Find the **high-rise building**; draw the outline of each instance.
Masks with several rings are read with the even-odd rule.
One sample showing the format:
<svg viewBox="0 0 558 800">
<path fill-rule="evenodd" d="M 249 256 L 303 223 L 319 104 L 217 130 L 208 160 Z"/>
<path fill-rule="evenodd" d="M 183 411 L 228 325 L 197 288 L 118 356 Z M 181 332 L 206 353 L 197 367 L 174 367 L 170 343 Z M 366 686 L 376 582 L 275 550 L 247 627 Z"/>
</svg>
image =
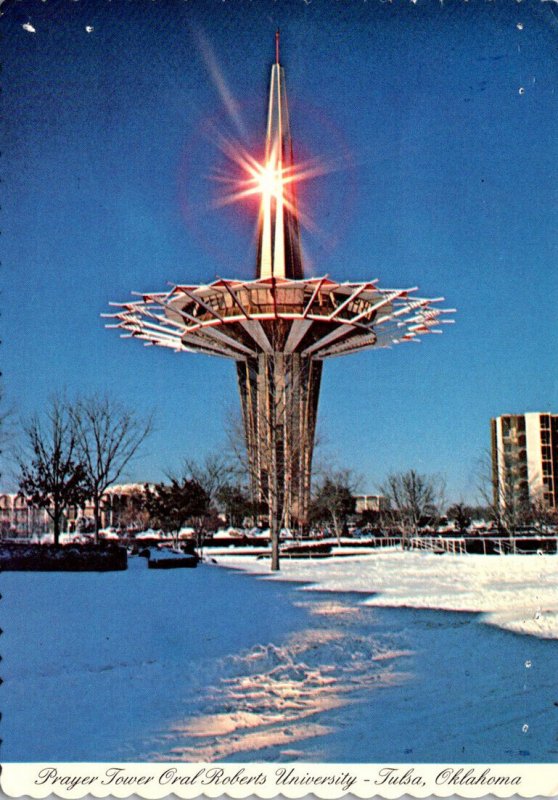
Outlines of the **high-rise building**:
<svg viewBox="0 0 558 800">
<path fill-rule="evenodd" d="M 526 509 L 530 503 L 541 502 L 549 509 L 558 509 L 558 415 L 545 412 L 531 412 L 523 414 L 513 414 L 503 415 L 491 420 L 492 476 L 495 505 L 502 511 L 513 509 Z"/>
<path fill-rule="evenodd" d="M 134 301 L 121 304 L 110 326 L 121 330 L 121 335 L 182 352 L 198 352 L 233 359 L 236 363 L 253 496 L 268 509 L 273 542 L 278 527 L 306 523 L 309 505 L 311 470 L 323 359 L 419 340 L 424 334 L 441 333 L 440 324 L 453 321 L 442 316 L 454 310 L 434 307 L 442 298 L 430 299 L 413 296 L 416 288 L 382 289 L 375 278 L 365 283 L 339 282 L 327 276 L 308 278 L 304 276 L 295 185 L 306 176 L 305 169 L 298 169 L 294 158 L 284 73 L 279 61 L 279 42 L 276 34 L 276 62 L 272 65 L 264 162 L 260 164 L 248 154 L 233 158 L 247 170 L 238 188 L 240 196 L 259 194 L 260 202 L 256 275 L 255 280 L 219 279 L 207 285 L 180 284 L 163 293 L 144 294 Z"/>
</svg>

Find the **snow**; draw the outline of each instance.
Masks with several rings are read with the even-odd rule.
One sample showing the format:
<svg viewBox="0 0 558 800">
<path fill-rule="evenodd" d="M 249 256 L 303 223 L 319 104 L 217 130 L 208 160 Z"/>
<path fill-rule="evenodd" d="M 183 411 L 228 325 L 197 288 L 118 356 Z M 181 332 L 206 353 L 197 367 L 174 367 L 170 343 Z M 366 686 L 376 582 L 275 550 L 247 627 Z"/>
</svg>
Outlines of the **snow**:
<svg viewBox="0 0 558 800">
<path fill-rule="evenodd" d="M 386 762 L 555 762 L 558 653 L 549 611 L 557 612 L 553 587 L 558 561 L 555 556 L 455 556 L 395 551 L 325 560 L 283 561 L 280 576 L 269 578 L 269 560 L 230 556 L 217 556 L 218 565 L 206 563 L 193 570 L 149 570 L 144 558 L 131 557 L 126 573 L 2 573 L 3 665 L 3 761 L 143 761 Z M 528 621 L 540 607 L 539 629 Z M 537 636 L 511 633 L 519 629 Z"/>
<path fill-rule="evenodd" d="M 137 541 L 156 539 L 164 539 L 162 538 L 170 539 L 170 536 L 164 536 L 162 531 L 158 530 L 148 529 L 148 530 L 137 533 L 134 538 Z"/>
<path fill-rule="evenodd" d="M 263 605 L 253 579 L 203 564 L 196 569 L 149 570 L 146 558 L 130 557 L 128 571 L 104 573 L 1 573 L 0 578 L 3 598 L 0 608 L 2 616 L 3 738 L 3 761 L 45 760 L 50 761 L 142 760 L 156 745 L 157 737 L 192 707 L 199 692 L 204 695 L 220 679 L 223 660 L 285 635 L 298 626 L 306 614 L 298 608 L 279 618 L 268 611 L 260 617 L 245 610 Z M 280 606 L 284 591 L 278 586 L 270 593 L 264 592 L 267 604 Z"/>
<path fill-rule="evenodd" d="M 64 545 L 69 544 L 76 543 L 80 544 L 90 542 L 94 537 L 91 535 L 84 534 L 73 532 L 75 533 L 61 533 L 59 539 L 59 543 Z M 54 544 L 54 536 L 51 532 L 43 535 L 33 534 L 30 539 L 30 544 Z"/>
<path fill-rule="evenodd" d="M 100 529 L 99 532 L 99 537 L 106 540 L 119 541 L 120 537 L 116 531 L 109 529 Z"/>
<path fill-rule="evenodd" d="M 511 631 L 547 638 L 558 639 L 558 557 L 554 555 L 513 555 L 499 556 L 434 554 L 426 552 L 386 548 L 371 554 L 349 556 L 350 550 L 345 549 L 346 558 L 340 560 L 328 559 L 319 561 L 282 559 L 279 579 L 312 583 L 305 588 L 333 591 L 366 593 L 370 595 L 363 602 L 372 606 L 405 607 L 482 613 L 486 622 Z M 269 577 L 269 561 L 240 558 L 228 554 L 218 558 L 219 563 Z"/>
<path fill-rule="evenodd" d="M 178 551 L 166 549 L 159 550 L 153 549 L 149 549 L 149 561 L 160 561 L 177 560 L 182 561 L 191 560 L 197 558 L 192 554 L 188 554 L 181 551 Z"/>
<path fill-rule="evenodd" d="M 226 529 L 220 529 L 216 531 L 213 535 L 212 539 L 231 538 L 242 538 L 243 534 L 242 532 L 235 528 L 230 527 Z"/>
</svg>

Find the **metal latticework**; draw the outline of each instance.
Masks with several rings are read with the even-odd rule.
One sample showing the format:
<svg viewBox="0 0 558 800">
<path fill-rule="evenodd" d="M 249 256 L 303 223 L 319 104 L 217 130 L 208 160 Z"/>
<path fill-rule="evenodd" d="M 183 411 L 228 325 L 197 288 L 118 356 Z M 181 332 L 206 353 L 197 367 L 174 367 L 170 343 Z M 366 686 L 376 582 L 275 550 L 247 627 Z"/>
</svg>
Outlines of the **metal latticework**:
<svg viewBox="0 0 558 800">
<path fill-rule="evenodd" d="M 277 507 L 278 519 L 287 524 L 305 521 L 308 505 L 313 447 L 322 363 L 323 359 L 420 340 L 423 335 L 441 333 L 441 325 L 450 321 L 445 316 L 452 311 L 433 306 L 440 298 L 434 300 L 413 296 L 414 289 L 380 289 L 375 281 L 363 283 L 337 283 L 326 277 L 297 280 L 273 277 L 246 282 L 220 279 L 209 285 L 177 285 L 167 293 L 142 295 L 140 299 L 119 305 L 112 327 L 120 329 L 123 336 L 136 338 L 150 345 L 168 347 L 178 352 L 197 352 L 236 360 L 252 484 L 256 499 Z"/>
<path fill-rule="evenodd" d="M 266 148 L 266 162 L 257 178 L 261 185 L 257 277 L 250 281 L 220 279 L 206 285 L 175 285 L 168 292 L 140 295 L 138 299 L 120 305 L 110 326 L 120 329 L 123 336 L 143 340 L 146 345 L 166 346 L 178 352 L 198 352 L 232 359 L 236 362 L 253 493 L 268 508 L 273 526 L 306 522 L 310 493 L 310 481 L 322 363 L 324 359 L 407 342 L 417 342 L 426 334 L 441 333 L 440 325 L 453 321 L 444 316 L 452 312 L 433 305 L 444 298 L 428 299 L 415 296 L 416 287 L 404 289 L 381 289 L 375 280 L 357 283 L 335 281 L 326 276 L 304 279 L 295 196 L 296 171 L 293 159 L 283 72 L 277 59 L 272 69 Z"/>
</svg>

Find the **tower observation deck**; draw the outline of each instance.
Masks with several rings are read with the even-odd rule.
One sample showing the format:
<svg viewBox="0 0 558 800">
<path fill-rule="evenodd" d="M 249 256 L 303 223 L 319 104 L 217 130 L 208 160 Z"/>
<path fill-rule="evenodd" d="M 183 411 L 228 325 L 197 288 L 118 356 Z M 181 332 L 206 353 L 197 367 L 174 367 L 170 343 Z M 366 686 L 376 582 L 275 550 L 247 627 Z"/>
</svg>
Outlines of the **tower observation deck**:
<svg viewBox="0 0 558 800">
<path fill-rule="evenodd" d="M 443 298 L 429 299 L 415 296 L 416 287 L 397 289 L 379 288 L 377 279 L 364 282 L 338 282 L 328 277 L 304 278 L 296 195 L 296 166 L 293 154 L 284 72 L 279 62 L 279 42 L 276 34 L 276 56 L 271 73 L 264 165 L 258 165 L 255 176 L 260 200 L 256 273 L 254 280 L 219 279 L 207 285 L 177 284 L 167 292 L 144 294 L 134 300 L 120 304 L 107 327 L 119 329 L 123 337 L 130 337 L 180 352 L 196 352 L 233 359 L 236 363 L 253 498 L 268 508 L 273 548 L 272 568 L 278 567 L 278 531 L 282 526 L 305 525 L 309 507 L 312 462 L 322 367 L 324 359 L 419 340 L 426 334 L 441 334 L 440 324 L 452 322 L 445 316 L 455 310 L 436 307 Z"/>
</svg>

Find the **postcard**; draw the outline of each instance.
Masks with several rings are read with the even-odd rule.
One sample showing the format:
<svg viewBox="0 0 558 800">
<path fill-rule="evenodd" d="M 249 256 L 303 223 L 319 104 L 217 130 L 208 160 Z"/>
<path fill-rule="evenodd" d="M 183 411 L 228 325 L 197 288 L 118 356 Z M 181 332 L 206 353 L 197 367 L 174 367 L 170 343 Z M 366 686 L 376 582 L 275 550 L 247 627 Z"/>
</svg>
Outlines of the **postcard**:
<svg viewBox="0 0 558 800">
<path fill-rule="evenodd" d="M 3 268 L 0 541 L 2 641 L 2 792 L 9 797 L 450 797 L 558 796 L 558 401 L 556 377 L 557 50 L 558 6 L 549 0 L 8 0 L 0 5 L 3 36 L 2 259 Z"/>
</svg>

